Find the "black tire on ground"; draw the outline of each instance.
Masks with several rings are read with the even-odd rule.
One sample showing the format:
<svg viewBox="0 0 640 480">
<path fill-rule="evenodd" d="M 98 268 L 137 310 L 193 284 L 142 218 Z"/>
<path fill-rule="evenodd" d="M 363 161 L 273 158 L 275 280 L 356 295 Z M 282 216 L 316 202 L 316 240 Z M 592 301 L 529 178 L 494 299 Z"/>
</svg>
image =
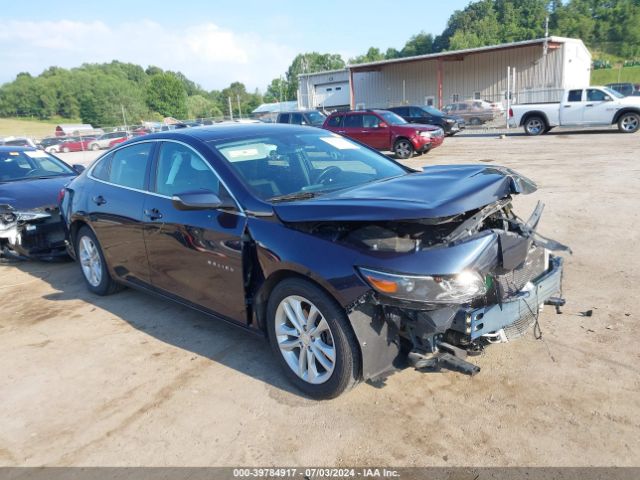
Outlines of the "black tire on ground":
<svg viewBox="0 0 640 480">
<path fill-rule="evenodd" d="M 627 112 L 622 114 L 618 120 L 618 128 L 620 132 L 625 133 L 633 133 L 637 132 L 640 127 L 640 114 L 633 112 Z"/>
<path fill-rule="evenodd" d="M 124 287 L 112 279 L 109 273 L 105 259 L 100 245 L 94 233 L 89 227 L 84 226 L 79 229 L 76 236 L 75 247 L 76 254 L 81 271 L 87 287 L 93 293 L 102 296 L 110 295 L 122 289 Z M 90 282 L 82 267 L 81 248 L 81 241 L 88 240 L 95 246 L 98 254 L 101 267 L 101 275 L 99 281 L 94 285 Z"/>
<path fill-rule="evenodd" d="M 482 123 L 481 119 L 477 117 L 472 117 L 469 122 L 472 125 L 481 125 Z"/>
<path fill-rule="evenodd" d="M 66 153 L 70 152 L 70 149 L 67 147 L 63 147 L 62 150 L 62 152 Z"/>
<path fill-rule="evenodd" d="M 411 141 L 405 138 L 400 138 L 395 141 L 393 147 L 393 151 L 395 156 L 399 159 L 408 159 L 413 156 L 415 151 Z"/>
<path fill-rule="evenodd" d="M 90 148 L 92 151 L 96 151 L 99 150 L 99 145 L 96 143 L 92 144 L 91 144 Z"/>
<path fill-rule="evenodd" d="M 360 380 L 361 357 L 357 340 L 344 310 L 334 299 L 313 283 L 307 280 L 299 278 L 289 278 L 280 282 L 273 290 L 269 298 L 267 309 L 267 328 L 269 340 L 273 351 L 286 376 L 297 388 L 310 397 L 317 399 L 328 399 L 337 397 L 342 393 L 354 387 Z M 315 306 L 328 324 L 335 353 L 335 361 L 333 370 L 327 380 L 322 383 L 312 383 L 302 378 L 289 366 L 279 345 L 276 329 L 278 309 L 282 301 L 290 297 L 301 297 Z M 302 353 L 298 348 L 298 360 Z"/>
<path fill-rule="evenodd" d="M 541 117 L 537 115 L 534 115 L 527 118 L 524 123 L 524 130 L 527 135 L 534 136 L 540 135 L 545 132 L 545 130 L 547 127 L 545 120 Z"/>
</svg>

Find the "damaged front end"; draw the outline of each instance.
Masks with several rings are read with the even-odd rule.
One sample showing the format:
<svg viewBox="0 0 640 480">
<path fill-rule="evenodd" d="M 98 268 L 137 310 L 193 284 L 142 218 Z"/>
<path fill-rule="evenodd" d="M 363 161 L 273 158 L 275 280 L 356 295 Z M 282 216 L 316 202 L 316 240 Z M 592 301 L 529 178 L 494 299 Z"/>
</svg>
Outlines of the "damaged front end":
<svg viewBox="0 0 640 480">
<path fill-rule="evenodd" d="M 570 251 L 564 245 L 541 236 L 536 230 L 543 208 L 540 202 L 527 222 L 514 215 L 510 194 L 481 208 L 444 217 L 401 221 L 357 222 L 313 222 L 297 223 L 296 228 L 337 243 L 345 244 L 367 252 L 366 260 L 356 266 L 359 277 L 372 288 L 346 309 L 361 347 L 364 379 L 379 377 L 392 367 L 401 367 L 407 360 L 417 368 L 447 367 L 473 375 L 480 369 L 465 360 L 465 356 L 479 353 L 487 344 L 505 342 L 519 337 L 534 326 L 543 305 L 562 306 L 562 258 L 552 255 L 552 251 Z"/>
<path fill-rule="evenodd" d="M 47 260 L 66 256 L 65 236 L 58 207 L 54 205 L 27 210 L 16 210 L 11 205 L 4 204 L 0 206 L 0 252 L 5 254 L 37 259 Z"/>
</svg>

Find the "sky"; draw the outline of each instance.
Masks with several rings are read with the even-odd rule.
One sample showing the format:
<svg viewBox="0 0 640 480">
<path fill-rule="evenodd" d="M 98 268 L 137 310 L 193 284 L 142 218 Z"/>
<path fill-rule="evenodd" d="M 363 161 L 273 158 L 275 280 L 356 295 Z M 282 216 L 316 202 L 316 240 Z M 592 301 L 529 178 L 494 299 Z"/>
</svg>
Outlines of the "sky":
<svg viewBox="0 0 640 480">
<path fill-rule="evenodd" d="M 50 66 L 70 68 L 86 63 L 100 63 L 116 60 L 181 72 L 207 90 L 224 88 L 234 81 L 242 81 L 250 92 L 257 88 L 263 92 L 272 79 L 283 75 L 295 56 L 302 52 L 339 53 L 345 60 L 365 52 L 371 46 L 385 50 L 390 47 L 400 49 L 411 36 L 422 31 L 436 35 L 442 32 L 450 15 L 469 4 L 471 0 L 325 0 L 318 2 L 299 0 L 184 0 L 180 1 L 112 0 L 107 2 L 32 0 L 25 2 L 2 0 L 0 4 L 0 83 L 11 82 L 20 71 L 37 75 Z"/>
</svg>

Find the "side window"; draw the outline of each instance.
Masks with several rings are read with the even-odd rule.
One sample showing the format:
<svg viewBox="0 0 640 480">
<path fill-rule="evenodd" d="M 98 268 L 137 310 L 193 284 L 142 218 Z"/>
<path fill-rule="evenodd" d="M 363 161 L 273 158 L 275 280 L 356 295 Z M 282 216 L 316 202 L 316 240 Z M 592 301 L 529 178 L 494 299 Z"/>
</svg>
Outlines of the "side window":
<svg viewBox="0 0 640 480">
<path fill-rule="evenodd" d="M 399 115 L 403 117 L 405 117 L 409 116 L 409 112 L 407 107 L 399 107 L 394 109 L 394 112 Z"/>
<path fill-rule="evenodd" d="M 171 142 L 162 142 L 159 152 L 155 185 L 155 191 L 160 194 L 170 196 L 181 193 L 199 190 L 206 190 L 219 194 L 219 179 L 204 160 L 191 149 L 183 145 Z"/>
<path fill-rule="evenodd" d="M 412 107 L 409 110 L 409 116 L 412 118 L 417 118 L 422 117 L 424 116 L 424 112 L 418 108 Z"/>
<path fill-rule="evenodd" d="M 111 183 L 131 188 L 140 189 L 144 189 L 146 171 L 149 161 L 152 143 L 147 142 L 126 147 L 114 152 L 111 162 L 109 178 Z"/>
<path fill-rule="evenodd" d="M 328 120 L 328 126 L 331 127 L 340 127 L 342 124 L 343 115 L 335 115 Z"/>
<path fill-rule="evenodd" d="M 363 115 L 359 114 L 353 114 L 345 116 L 344 125 L 345 128 L 362 128 L 363 126 Z"/>
<path fill-rule="evenodd" d="M 92 176 L 100 180 L 106 181 L 110 181 L 109 175 L 110 171 L 111 160 L 114 155 L 110 154 L 105 156 L 104 156 L 94 168 L 91 173 Z"/>
<path fill-rule="evenodd" d="M 587 101 L 592 101 L 597 102 L 604 101 L 608 99 L 608 95 L 607 95 L 603 92 L 601 90 L 593 89 L 587 89 Z"/>
<path fill-rule="evenodd" d="M 290 117 L 291 116 L 287 113 L 282 113 L 284 114 L 280 114 L 279 123 L 289 123 Z"/>
<path fill-rule="evenodd" d="M 364 129 L 365 128 L 378 128 L 380 121 L 378 117 L 374 115 L 368 114 L 362 116 L 362 121 Z"/>
<path fill-rule="evenodd" d="M 568 96 L 568 102 L 581 102 L 582 100 L 582 90 L 570 90 Z"/>
<path fill-rule="evenodd" d="M 292 113 L 290 123 L 293 124 L 301 125 L 303 121 L 303 117 L 302 114 L 298 113 Z"/>
</svg>

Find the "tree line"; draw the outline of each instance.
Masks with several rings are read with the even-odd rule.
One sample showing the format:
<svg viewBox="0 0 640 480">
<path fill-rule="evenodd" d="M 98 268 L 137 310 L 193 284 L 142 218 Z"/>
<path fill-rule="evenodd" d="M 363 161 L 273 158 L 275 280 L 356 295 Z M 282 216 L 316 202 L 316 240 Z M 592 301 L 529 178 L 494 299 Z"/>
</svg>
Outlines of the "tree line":
<svg viewBox="0 0 640 480">
<path fill-rule="evenodd" d="M 181 119 L 221 117 L 229 114 L 229 98 L 235 116 L 240 112 L 246 115 L 263 102 L 295 100 L 299 74 L 344 68 L 347 62 L 338 54 L 312 52 L 297 55 L 283 75 L 271 81 L 263 95 L 260 91 L 248 92 L 244 84 L 236 81 L 224 89 L 207 91 L 180 72 L 165 71 L 152 65 L 145 69 L 138 65 L 116 61 L 103 64 L 84 64 L 71 70 L 52 66 L 36 77 L 26 73 L 19 73 L 15 80 L 0 87 L 0 117 L 23 116 L 42 118 L 58 117 L 81 120 L 96 126 L 120 125 L 171 116 Z M 349 59 L 347 63 L 354 64 L 532 39 L 544 36 L 546 18 L 550 35 L 581 38 L 590 49 L 599 53 L 629 59 L 640 56 L 640 0 L 478 0 L 452 14 L 443 32 L 437 36 L 423 32 L 413 35 L 400 50 L 389 47 L 385 52 L 373 46 L 363 54 Z"/>
</svg>

